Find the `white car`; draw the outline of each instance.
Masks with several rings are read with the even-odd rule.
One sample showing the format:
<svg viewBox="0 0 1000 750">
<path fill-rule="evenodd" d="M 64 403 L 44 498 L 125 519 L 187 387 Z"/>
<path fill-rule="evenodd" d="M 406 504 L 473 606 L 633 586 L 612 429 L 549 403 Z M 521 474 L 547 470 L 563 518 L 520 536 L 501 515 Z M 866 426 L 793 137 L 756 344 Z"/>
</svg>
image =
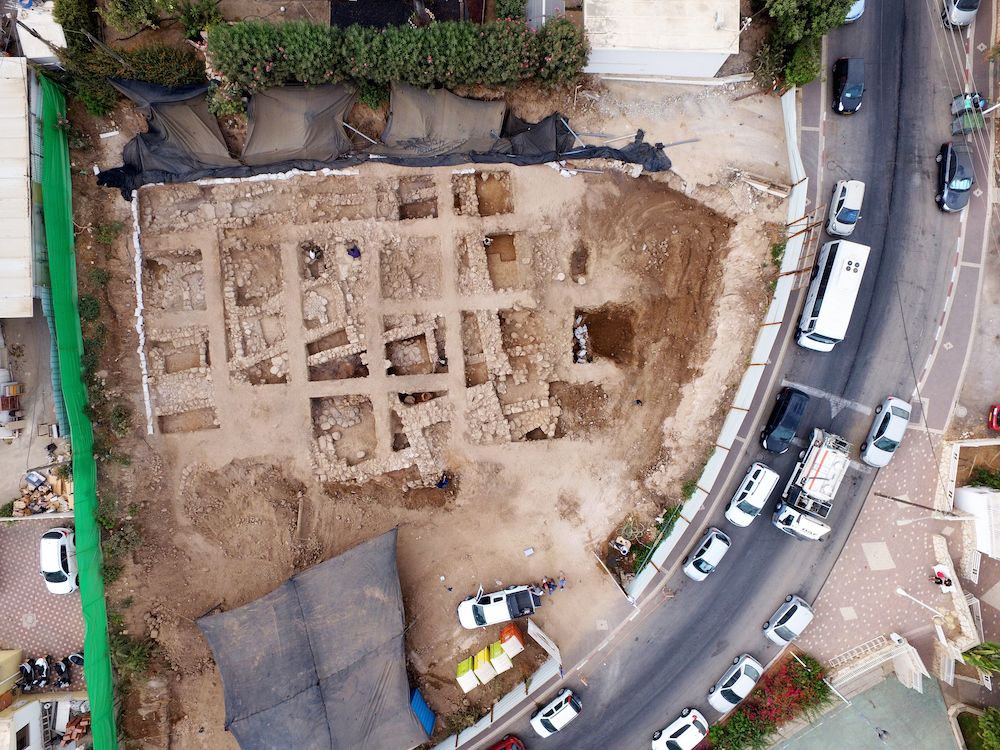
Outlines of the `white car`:
<svg viewBox="0 0 1000 750">
<path fill-rule="evenodd" d="M 861 212 L 865 191 L 865 183 L 857 180 L 841 180 L 835 184 L 831 199 L 826 227 L 827 233 L 833 236 L 847 237 L 852 234 L 858 221 L 861 217 Z"/>
<path fill-rule="evenodd" d="M 457 612 L 460 624 L 467 629 L 473 629 L 501 623 L 517 618 L 531 615 L 541 603 L 540 598 L 526 585 L 508 586 L 504 591 L 485 594 L 481 585 L 476 595 L 468 597 L 458 605 Z"/>
<path fill-rule="evenodd" d="M 910 403 L 890 395 L 875 410 L 875 416 L 867 438 L 860 446 L 861 458 L 864 463 L 874 467 L 884 467 L 889 463 L 905 433 L 911 413 Z"/>
<path fill-rule="evenodd" d="M 579 715 L 582 710 L 582 705 L 578 698 L 569 689 L 561 689 L 555 698 L 532 715 L 530 723 L 535 732 L 541 737 L 548 737 L 564 728 Z"/>
<path fill-rule="evenodd" d="M 814 618 L 814 614 L 809 604 L 796 595 L 788 595 L 781 606 L 777 609 L 768 622 L 764 623 L 763 628 L 764 636 L 779 646 L 784 647 L 799 636 Z"/>
<path fill-rule="evenodd" d="M 712 707 L 722 714 L 728 713 L 751 693 L 764 670 L 761 664 L 748 654 L 735 658 L 731 666 L 710 690 L 708 696 L 708 701 Z"/>
<path fill-rule="evenodd" d="M 725 513 L 725 518 L 731 523 L 739 527 L 746 527 L 754 520 L 764 507 L 779 480 L 779 475 L 763 463 L 755 462 L 751 466 L 732 497 Z"/>
<path fill-rule="evenodd" d="M 652 740 L 652 750 L 694 750 L 708 734 L 708 723 L 703 715 L 695 709 L 685 708 L 678 719 L 664 729 L 654 732 Z"/>
<path fill-rule="evenodd" d="M 44 579 L 49 592 L 55 594 L 68 594 L 77 590 L 79 584 L 74 531 L 60 526 L 47 530 L 41 537 L 39 549 L 39 570 Z"/>
<path fill-rule="evenodd" d="M 713 572 L 731 545 L 731 540 L 724 532 L 712 526 L 704 535 L 693 553 L 686 558 L 683 565 L 683 571 L 691 579 L 697 581 L 703 581 Z"/>
<path fill-rule="evenodd" d="M 865 9 L 865 0 L 855 0 L 855 1 L 850 8 L 845 18 L 845 23 L 852 23 L 858 21 L 864 13 Z"/>
</svg>

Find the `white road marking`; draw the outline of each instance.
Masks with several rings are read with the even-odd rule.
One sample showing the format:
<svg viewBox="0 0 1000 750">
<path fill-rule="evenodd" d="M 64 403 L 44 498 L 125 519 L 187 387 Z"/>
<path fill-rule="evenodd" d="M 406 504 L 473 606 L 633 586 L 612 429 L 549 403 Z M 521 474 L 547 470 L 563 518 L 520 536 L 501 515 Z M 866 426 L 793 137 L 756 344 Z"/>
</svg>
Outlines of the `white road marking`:
<svg viewBox="0 0 1000 750">
<path fill-rule="evenodd" d="M 874 413 L 872 408 L 861 403 L 842 398 L 816 388 L 783 379 L 782 386 L 790 386 L 802 391 L 811 396 L 829 401 L 830 403 L 832 416 L 836 417 L 839 412 L 846 408 L 853 410 L 866 416 L 870 416 Z"/>
</svg>

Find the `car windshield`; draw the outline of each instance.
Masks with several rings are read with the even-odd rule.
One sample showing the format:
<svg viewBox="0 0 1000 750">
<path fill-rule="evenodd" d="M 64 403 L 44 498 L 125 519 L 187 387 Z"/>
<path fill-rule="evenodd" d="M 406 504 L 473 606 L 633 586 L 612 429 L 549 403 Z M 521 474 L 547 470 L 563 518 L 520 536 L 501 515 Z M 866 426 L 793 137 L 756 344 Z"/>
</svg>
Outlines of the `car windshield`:
<svg viewBox="0 0 1000 750">
<path fill-rule="evenodd" d="M 977 10 L 980 4 L 980 0 L 959 0 L 956 4 L 957 9 L 967 11 L 973 11 Z"/>
<path fill-rule="evenodd" d="M 863 85 L 859 84 L 851 84 L 846 87 L 844 91 L 844 98 L 851 99 L 862 97 L 863 89 Z"/>
<path fill-rule="evenodd" d="M 692 728 L 689 724 L 685 724 L 673 733 L 670 737 L 675 739 L 682 736 Z"/>
<path fill-rule="evenodd" d="M 820 343 L 833 344 L 838 343 L 839 339 L 832 338 L 830 337 L 815 333 L 809 334 L 809 338 L 816 341 Z"/>
<path fill-rule="evenodd" d="M 543 718 L 540 723 L 545 729 L 551 733 L 553 733 L 557 731 L 553 724 L 547 719 Z"/>
<path fill-rule="evenodd" d="M 700 721 L 696 717 L 692 721 L 693 725 L 703 734 L 705 734 L 708 732 L 708 728 Z"/>
<path fill-rule="evenodd" d="M 887 437 L 882 437 L 873 443 L 874 447 L 886 452 L 893 452 L 899 445 L 898 441 L 893 440 Z"/>
<path fill-rule="evenodd" d="M 744 673 L 752 679 L 755 680 L 759 679 L 760 673 L 752 666 L 746 663 L 743 668 Z"/>
<path fill-rule="evenodd" d="M 790 441 L 794 436 L 794 431 L 787 427 L 783 426 L 779 426 L 772 432 L 772 436 L 776 441 L 786 442 Z"/>
<path fill-rule="evenodd" d="M 777 625 L 783 625 L 787 623 L 795 613 L 797 611 L 797 607 L 793 606 L 778 621 Z"/>
<path fill-rule="evenodd" d="M 486 623 L 486 621 L 482 605 L 473 605 L 472 609 L 474 620 L 477 625 L 484 626 Z"/>
<path fill-rule="evenodd" d="M 722 697 L 729 703 L 732 705 L 735 705 L 739 703 L 741 699 L 738 695 L 731 690 L 725 689 L 721 691 Z"/>
<path fill-rule="evenodd" d="M 668 740 L 665 746 L 667 750 L 682 750 L 681 746 L 676 742 L 672 740 Z"/>
<path fill-rule="evenodd" d="M 703 559 L 700 558 L 695 560 L 693 564 L 696 569 L 703 573 L 708 574 L 714 571 L 715 567 Z"/>
<path fill-rule="evenodd" d="M 68 576 L 61 571 L 53 571 L 45 573 L 45 580 L 50 583 L 62 583 L 68 580 Z"/>
<path fill-rule="evenodd" d="M 723 688 L 730 688 L 734 686 L 738 681 L 741 675 L 739 671 L 735 671 L 730 677 L 723 685 Z"/>
<path fill-rule="evenodd" d="M 788 628 L 783 626 L 780 626 L 775 628 L 774 632 L 783 640 L 787 642 L 795 639 L 797 634 Z"/>
<path fill-rule="evenodd" d="M 890 409 L 892 414 L 903 418 L 908 420 L 910 416 L 910 412 L 900 407 L 892 406 Z"/>
<path fill-rule="evenodd" d="M 852 224 L 856 223 L 859 217 L 860 211 L 856 209 L 849 209 L 845 208 L 840 211 L 837 216 L 837 220 L 842 223 L 848 224 Z"/>
<path fill-rule="evenodd" d="M 738 503 L 736 507 L 743 512 L 749 515 L 755 515 L 759 513 L 760 509 L 756 506 L 750 503 L 745 500 L 743 500 Z"/>
</svg>

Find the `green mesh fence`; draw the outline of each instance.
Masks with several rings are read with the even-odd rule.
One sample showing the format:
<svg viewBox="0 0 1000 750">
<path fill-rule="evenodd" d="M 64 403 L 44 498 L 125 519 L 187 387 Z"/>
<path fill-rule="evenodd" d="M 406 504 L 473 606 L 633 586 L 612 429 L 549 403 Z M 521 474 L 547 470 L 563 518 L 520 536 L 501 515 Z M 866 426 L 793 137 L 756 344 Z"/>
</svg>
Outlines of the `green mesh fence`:
<svg viewBox="0 0 1000 750">
<path fill-rule="evenodd" d="M 78 309 L 69 153 L 66 134 L 58 124 L 66 109 L 65 99 L 54 84 L 42 77 L 42 121 L 43 164 L 42 189 L 45 232 L 48 249 L 59 369 L 72 442 L 76 540 L 82 607 L 85 624 L 85 673 L 91 709 L 93 736 L 96 750 L 118 750 L 113 703 L 113 682 L 109 651 L 105 597 L 101 568 L 100 529 L 96 521 L 96 466 L 93 453 L 93 431 L 85 412 L 86 395 L 81 366 L 82 342 Z"/>
</svg>

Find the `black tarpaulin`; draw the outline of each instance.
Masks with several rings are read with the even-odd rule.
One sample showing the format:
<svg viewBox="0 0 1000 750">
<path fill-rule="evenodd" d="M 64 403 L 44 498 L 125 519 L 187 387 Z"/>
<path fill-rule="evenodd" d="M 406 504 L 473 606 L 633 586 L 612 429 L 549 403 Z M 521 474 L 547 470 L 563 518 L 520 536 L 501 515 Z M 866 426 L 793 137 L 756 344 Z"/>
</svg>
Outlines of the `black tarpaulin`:
<svg viewBox="0 0 1000 750">
<path fill-rule="evenodd" d="M 247 135 L 241 159 L 243 163 L 253 166 L 279 163 L 297 159 L 321 162 L 331 162 L 350 152 L 353 147 L 343 128 L 343 122 L 354 101 L 354 89 L 343 85 L 323 85 L 312 87 L 291 87 L 273 88 L 253 95 L 249 102 Z"/>
<path fill-rule="evenodd" d="M 404 657 L 404 615 L 396 564 L 396 530 L 391 531 L 292 577 L 273 592 L 238 609 L 198 619 L 198 624 L 208 641 L 222 676 L 226 711 L 226 728 L 232 732 L 243 750 L 273 750 L 286 747 L 301 750 L 410 750 L 429 739 L 412 711 Z"/>
<path fill-rule="evenodd" d="M 118 188 L 127 200 L 135 189 L 147 184 L 189 182 L 207 178 L 241 178 L 262 174 L 347 168 L 370 160 L 417 168 L 460 165 L 469 163 L 527 165 L 573 159 L 610 159 L 639 164 L 648 172 L 669 170 L 671 163 L 660 144 L 648 144 L 639 130 L 634 141 L 619 148 L 579 145 L 561 114 L 555 113 L 536 123 L 527 123 L 507 112 L 504 103 L 464 99 L 446 91 L 425 91 L 401 84 L 393 85 L 391 103 L 392 117 L 383 134 L 384 144 L 352 148 L 342 128 L 342 117 L 349 108 L 355 89 L 343 83 L 313 87 L 288 86 L 256 94 L 249 109 L 248 140 L 242 162 L 227 155 L 219 128 L 205 106 L 206 85 L 173 90 L 152 85 L 118 81 L 114 84 L 141 107 L 150 119 L 149 132 L 135 137 L 123 150 L 123 165 L 98 174 L 99 185 Z"/>
</svg>

